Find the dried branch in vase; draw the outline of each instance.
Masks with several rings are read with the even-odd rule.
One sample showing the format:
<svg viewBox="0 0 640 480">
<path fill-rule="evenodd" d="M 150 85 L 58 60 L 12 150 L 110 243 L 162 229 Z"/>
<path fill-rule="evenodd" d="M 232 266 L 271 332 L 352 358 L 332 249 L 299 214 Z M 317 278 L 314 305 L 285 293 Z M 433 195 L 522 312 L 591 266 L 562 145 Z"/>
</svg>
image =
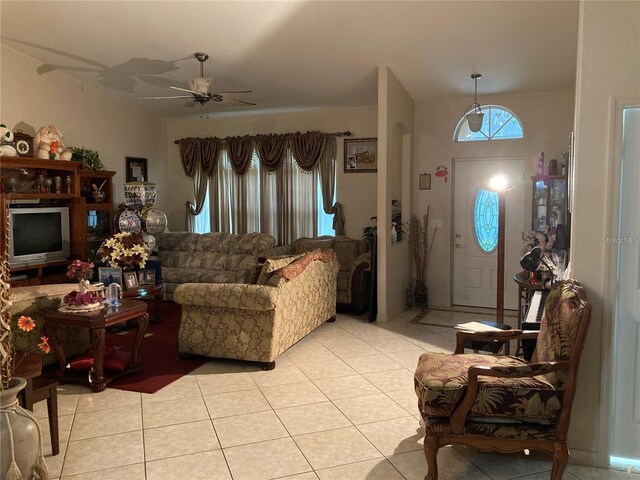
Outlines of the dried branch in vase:
<svg viewBox="0 0 640 480">
<path fill-rule="evenodd" d="M 432 230 L 431 235 L 429 226 L 430 212 L 430 208 L 428 205 L 427 212 L 420 221 L 416 215 L 412 216 L 410 220 L 406 225 L 407 234 L 408 238 L 409 248 L 413 257 L 416 270 L 416 281 L 423 284 L 425 282 L 429 259 L 437 227 Z"/>
</svg>

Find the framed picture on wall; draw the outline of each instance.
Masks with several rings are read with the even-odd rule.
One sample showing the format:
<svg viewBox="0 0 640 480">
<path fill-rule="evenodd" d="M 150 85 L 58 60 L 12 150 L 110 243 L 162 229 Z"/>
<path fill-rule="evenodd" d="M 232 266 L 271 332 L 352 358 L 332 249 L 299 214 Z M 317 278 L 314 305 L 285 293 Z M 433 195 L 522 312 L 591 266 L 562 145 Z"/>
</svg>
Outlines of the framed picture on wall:
<svg viewBox="0 0 640 480">
<path fill-rule="evenodd" d="M 126 182 L 144 181 L 148 181 L 147 158 L 126 157 Z"/>
<path fill-rule="evenodd" d="M 425 173 L 419 175 L 419 189 L 422 190 L 430 190 L 431 188 L 431 174 L 427 174 Z"/>
<path fill-rule="evenodd" d="M 364 138 L 362 139 L 345 139 L 344 144 L 344 173 L 352 173 L 377 172 L 377 138 Z"/>
</svg>

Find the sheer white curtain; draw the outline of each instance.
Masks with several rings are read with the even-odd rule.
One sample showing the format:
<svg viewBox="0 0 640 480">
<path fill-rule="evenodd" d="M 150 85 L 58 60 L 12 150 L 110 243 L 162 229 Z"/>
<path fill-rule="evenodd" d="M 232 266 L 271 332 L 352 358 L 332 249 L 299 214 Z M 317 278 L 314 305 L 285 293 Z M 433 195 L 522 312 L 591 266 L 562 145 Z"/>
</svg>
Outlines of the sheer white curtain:
<svg viewBox="0 0 640 480">
<path fill-rule="evenodd" d="M 318 231 L 318 211 L 321 206 L 318 169 L 306 173 L 297 166 L 290 149 L 281 168 L 274 173 L 269 173 L 260 165 L 256 151 L 252 155 L 251 164 L 245 175 L 239 176 L 233 173 L 226 149 L 221 151 L 218 163 L 218 169 L 212 185 L 210 197 L 211 211 L 211 230 L 233 233 L 262 232 L 274 236 L 279 244 L 290 243 L 303 236 L 316 236 Z"/>
</svg>

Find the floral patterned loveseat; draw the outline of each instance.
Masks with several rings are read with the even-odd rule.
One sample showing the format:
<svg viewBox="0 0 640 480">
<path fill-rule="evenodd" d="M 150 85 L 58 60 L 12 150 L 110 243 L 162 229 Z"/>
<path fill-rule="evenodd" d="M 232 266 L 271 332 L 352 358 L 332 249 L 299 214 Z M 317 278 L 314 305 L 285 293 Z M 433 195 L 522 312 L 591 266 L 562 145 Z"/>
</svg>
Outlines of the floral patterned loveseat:
<svg viewBox="0 0 640 480">
<path fill-rule="evenodd" d="M 172 232 L 161 235 L 158 239 L 158 248 L 161 262 L 165 298 L 172 301 L 174 292 L 179 285 L 185 283 L 247 283 L 251 274 L 263 252 L 274 247 L 276 239 L 270 235 L 259 233 L 233 234 L 219 232 L 204 234 L 185 232 Z"/>
<path fill-rule="evenodd" d="M 276 247 L 266 252 L 266 257 L 271 258 L 283 255 L 295 255 L 310 252 L 316 249 L 326 250 L 331 248 L 335 251 L 339 265 L 339 270 L 337 278 L 337 307 L 340 311 L 345 310 L 355 314 L 361 314 L 369 305 L 370 285 L 370 278 L 367 274 L 371 269 L 371 260 L 370 243 L 363 239 L 354 239 L 344 236 L 321 236 L 316 238 L 302 237 L 296 240 L 292 244 Z"/>
<path fill-rule="evenodd" d="M 335 319 L 336 307 L 336 283 L 338 264 L 334 251 L 317 251 L 304 255 L 267 260 L 263 266 L 254 270 L 258 277 L 255 284 L 186 283 L 177 287 L 174 293 L 174 300 L 183 306 L 179 337 L 179 353 L 184 354 L 202 355 L 215 358 L 227 358 L 261 362 L 264 370 L 275 368 L 275 358 L 288 348 L 326 321 Z"/>
</svg>

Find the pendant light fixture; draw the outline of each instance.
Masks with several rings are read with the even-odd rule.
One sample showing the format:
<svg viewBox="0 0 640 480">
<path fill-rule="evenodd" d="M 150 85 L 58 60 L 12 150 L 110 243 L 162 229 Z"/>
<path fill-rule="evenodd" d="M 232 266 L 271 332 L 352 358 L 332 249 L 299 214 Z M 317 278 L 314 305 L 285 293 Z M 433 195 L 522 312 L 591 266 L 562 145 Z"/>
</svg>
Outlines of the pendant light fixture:
<svg viewBox="0 0 640 480">
<path fill-rule="evenodd" d="M 482 126 L 484 114 L 481 110 L 480 104 L 478 103 L 477 96 L 477 83 L 479 78 L 482 78 L 482 75 L 478 73 L 471 74 L 471 77 L 475 83 L 474 103 L 468 106 L 467 109 L 468 113 L 466 114 L 466 118 L 468 122 L 469 128 L 472 132 L 476 132 L 480 131 Z"/>
</svg>

